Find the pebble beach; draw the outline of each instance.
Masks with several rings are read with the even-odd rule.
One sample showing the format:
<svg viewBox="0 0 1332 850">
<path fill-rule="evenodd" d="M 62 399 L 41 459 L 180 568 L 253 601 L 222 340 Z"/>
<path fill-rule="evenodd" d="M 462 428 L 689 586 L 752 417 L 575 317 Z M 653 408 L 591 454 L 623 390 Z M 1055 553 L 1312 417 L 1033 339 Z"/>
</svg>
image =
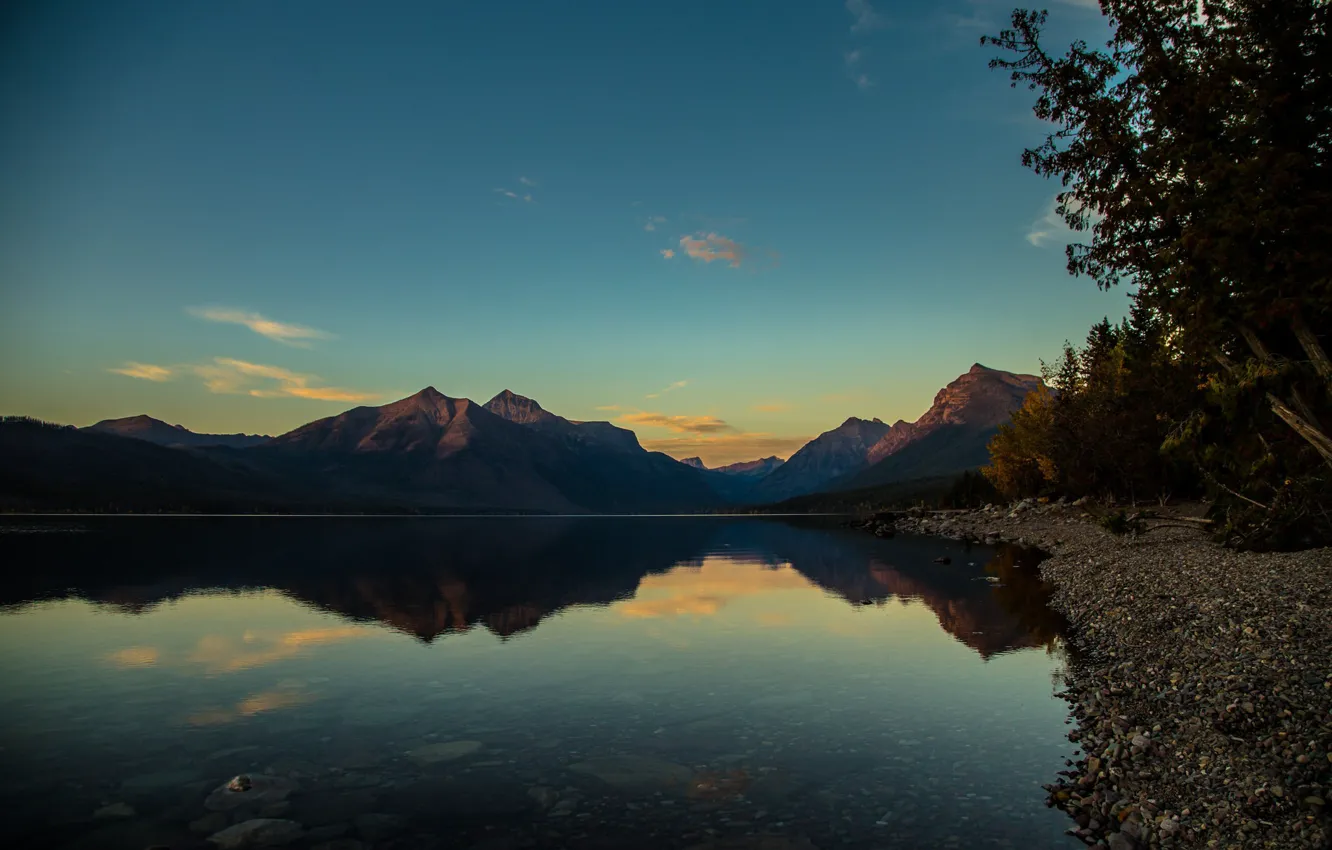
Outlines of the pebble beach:
<svg viewBox="0 0 1332 850">
<path fill-rule="evenodd" d="M 1038 547 L 1051 554 L 1038 568 L 1054 589 L 1052 603 L 1070 622 L 1072 657 L 1063 696 L 1071 705 L 1071 738 L 1083 752 L 1049 787 L 1049 804 L 1065 810 L 1073 821 L 1070 831 L 1090 846 L 1112 850 L 1140 848 L 1326 848 L 1332 845 L 1329 799 L 1332 782 L 1332 548 L 1282 553 L 1237 552 L 1214 544 L 1196 521 L 1198 505 L 1159 511 L 1143 534 L 1119 537 L 1103 529 L 1080 505 L 1028 501 L 974 511 L 881 515 L 860 524 L 880 537 L 902 532 L 982 542 L 1009 541 Z"/>
</svg>

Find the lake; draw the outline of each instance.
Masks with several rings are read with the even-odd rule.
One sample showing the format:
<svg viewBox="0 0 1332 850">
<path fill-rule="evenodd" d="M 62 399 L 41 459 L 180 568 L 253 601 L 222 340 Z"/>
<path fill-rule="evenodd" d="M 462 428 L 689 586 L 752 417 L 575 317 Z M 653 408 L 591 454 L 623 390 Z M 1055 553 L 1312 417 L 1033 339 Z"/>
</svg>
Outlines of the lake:
<svg viewBox="0 0 1332 850">
<path fill-rule="evenodd" d="M 1066 815 L 1044 807 L 1045 791 L 1071 753 L 1059 689 L 1066 653 L 1031 552 L 930 538 L 879 539 L 828 518 L 266 518 L 105 517 L 2 521 L 0 549 L 8 573 L 0 590 L 1 837 L 9 846 L 90 848 L 201 847 L 263 839 L 334 848 L 824 848 L 1070 848 Z M 220 787 L 242 773 L 241 791 Z"/>
</svg>

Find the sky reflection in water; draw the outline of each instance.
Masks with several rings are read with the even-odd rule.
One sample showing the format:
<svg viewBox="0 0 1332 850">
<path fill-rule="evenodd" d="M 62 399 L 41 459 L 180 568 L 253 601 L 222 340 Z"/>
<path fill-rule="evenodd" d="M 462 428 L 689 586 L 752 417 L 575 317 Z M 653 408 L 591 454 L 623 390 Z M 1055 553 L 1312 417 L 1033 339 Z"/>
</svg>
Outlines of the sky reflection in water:
<svg viewBox="0 0 1332 850">
<path fill-rule="evenodd" d="M 1060 815 L 1043 809 L 1041 787 L 1062 765 L 1064 708 L 1051 694 L 1062 660 L 1058 631 L 1032 567 L 1016 553 L 932 540 L 879 540 L 859 532 L 765 521 L 709 518 L 634 520 L 104 520 L 77 534 L 4 534 L 0 550 L 44 568 L 4 591 L 0 635 L 6 803 L 23 802 L 25 814 L 7 828 L 77 846 L 131 846 L 187 840 L 208 790 L 237 771 L 279 771 L 301 782 L 284 815 L 317 829 L 331 808 L 355 835 L 357 814 L 396 815 L 388 842 L 428 833 L 468 842 L 496 837 L 568 847 L 621 835 L 672 847 L 761 833 L 807 836 L 818 846 L 1070 846 Z M 453 740 L 478 741 L 476 754 L 436 763 L 422 760 L 421 748 Z M 90 818 L 97 807 L 130 802 L 137 817 L 107 823 Z M 643 759 L 635 782 L 606 772 L 604 759 Z"/>
</svg>

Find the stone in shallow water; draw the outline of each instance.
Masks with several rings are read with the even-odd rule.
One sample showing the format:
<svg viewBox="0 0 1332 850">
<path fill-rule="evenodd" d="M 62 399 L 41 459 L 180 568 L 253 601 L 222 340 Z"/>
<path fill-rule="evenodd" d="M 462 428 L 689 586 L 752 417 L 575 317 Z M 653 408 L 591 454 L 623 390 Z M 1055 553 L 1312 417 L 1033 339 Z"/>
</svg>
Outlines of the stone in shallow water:
<svg viewBox="0 0 1332 850">
<path fill-rule="evenodd" d="M 93 818 L 97 820 L 110 819 L 130 818 L 136 816 L 136 811 L 126 803 L 118 802 L 101 807 L 93 813 Z"/>
<path fill-rule="evenodd" d="M 693 772 L 689 767 L 650 757 L 630 755 L 623 755 L 592 759 L 569 766 L 570 771 L 592 776 L 618 788 L 629 789 L 649 789 L 682 787 L 692 778 Z"/>
<path fill-rule="evenodd" d="M 480 741 L 464 740 L 431 744 L 408 751 L 406 755 L 410 759 L 420 764 L 426 765 L 450 761 L 476 753 L 483 749 L 484 745 Z"/>
<path fill-rule="evenodd" d="M 204 801 L 204 807 L 211 811 L 229 811 L 244 805 L 267 805 L 285 800 L 298 787 L 294 781 L 286 778 L 259 774 L 247 775 L 248 785 L 246 790 L 240 791 L 232 790 L 233 779 L 213 790 Z M 241 783 L 236 787 L 243 787 L 246 783 Z"/>
<path fill-rule="evenodd" d="M 404 820 L 395 814 L 368 813 L 357 816 L 354 821 L 357 833 L 361 839 L 374 843 L 391 837 L 401 832 L 404 826 Z"/>
<path fill-rule="evenodd" d="M 209 836 L 207 840 L 223 850 L 240 850 L 240 848 L 278 846 L 288 844 L 302 837 L 303 830 L 300 824 L 290 820 L 258 818 L 245 821 Z"/>
<path fill-rule="evenodd" d="M 222 812 L 213 812 L 190 822 L 189 826 L 190 832 L 200 835 L 209 835 L 225 829 L 229 822 L 228 816 Z"/>
</svg>

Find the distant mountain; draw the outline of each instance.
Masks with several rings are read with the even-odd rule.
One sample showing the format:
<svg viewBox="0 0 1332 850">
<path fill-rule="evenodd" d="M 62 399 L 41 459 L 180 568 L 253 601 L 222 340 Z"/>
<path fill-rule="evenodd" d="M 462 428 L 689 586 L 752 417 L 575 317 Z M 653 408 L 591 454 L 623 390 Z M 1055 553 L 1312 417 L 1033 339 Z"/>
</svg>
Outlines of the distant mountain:
<svg viewBox="0 0 1332 850">
<path fill-rule="evenodd" d="M 1013 412 L 1020 407 L 1028 394 L 1040 385 L 1040 378 L 1033 375 L 1015 374 L 974 364 L 970 370 L 939 391 L 930 409 L 914 423 L 897 423 L 869 452 L 870 466 L 853 472 L 832 483 L 830 490 L 856 490 L 898 482 L 957 474 L 988 463 L 987 444 L 1000 425 L 1010 420 Z"/>
<path fill-rule="evenodd" d="M 680 460 L 680 463 L 702 470 L 706 470 L 707 468 L 703 461 L 698 457 L 688 457 Z"/>
<path fill-rule="evenodd" d="M 123 418 L 103 420 L 83 430 L 105 433 L 142 440 L 164 446 L 189 447 L 212 446 L 227 446 L 235 448 L 245 448 L 263 444 L 269 441 L 271 437 L 260 435 L 234 434 L 219 435 L 194 433 L 179 425 L 173 425 L 146 415 L 140 415 Z"/>
<path fill-rule="evenodd" d="M 485 404 L 486 409 L 506 420 L 531 427 L 536 430 L 559 437 L 572 444 L 587 447 L 638 453 L 644 452 L 634 432 L 603 421 L 582 422 L 569 420 L 544 410 L 535 400 L 514 393 L 506 389 Z"/>
<path fill-rule="evenodd" d="M 867 420 L 851 417 L 836 428 L 820 435 L 800 449 L 785 462 L 759 481 L 753 491 L 753 499 L 768 502 L 773 502 L 823 489 L 833 481 L 866 468 L 869 464 L 868 456 L 872 447 L 888 434 L 891 428 L 878 419 Z"/>
<path fill-rule="evenodd" d="M 363 407 L 307 425 L 274 439 L 264 451 L 299 456 L 304 462 L 317 464 L 330 479 L 363 492 L 390 492 L 437 505 L 565 512 L 635 512 L 695 510 L 719 506 L 721 498 L 696 471 L 663 454 L 645 452 L 632 433 L 604 422 L 576 423 L 543 410 L 536 401 L 505 391 L 483 406 L 466 399 L 449 398 L 430 387 L 410 397 L 381 407 Z"/>
<path fill-rule="evenodd" d="M 766 458 L 750 461 L 743 461 L 715 468 L 711 471 L 723 474 L 757 479 L 767 476 L 784 464 L 784 460 L 774 455 Z M 688 460 L 697 460 L 696 457 Z"/>
</svg>

